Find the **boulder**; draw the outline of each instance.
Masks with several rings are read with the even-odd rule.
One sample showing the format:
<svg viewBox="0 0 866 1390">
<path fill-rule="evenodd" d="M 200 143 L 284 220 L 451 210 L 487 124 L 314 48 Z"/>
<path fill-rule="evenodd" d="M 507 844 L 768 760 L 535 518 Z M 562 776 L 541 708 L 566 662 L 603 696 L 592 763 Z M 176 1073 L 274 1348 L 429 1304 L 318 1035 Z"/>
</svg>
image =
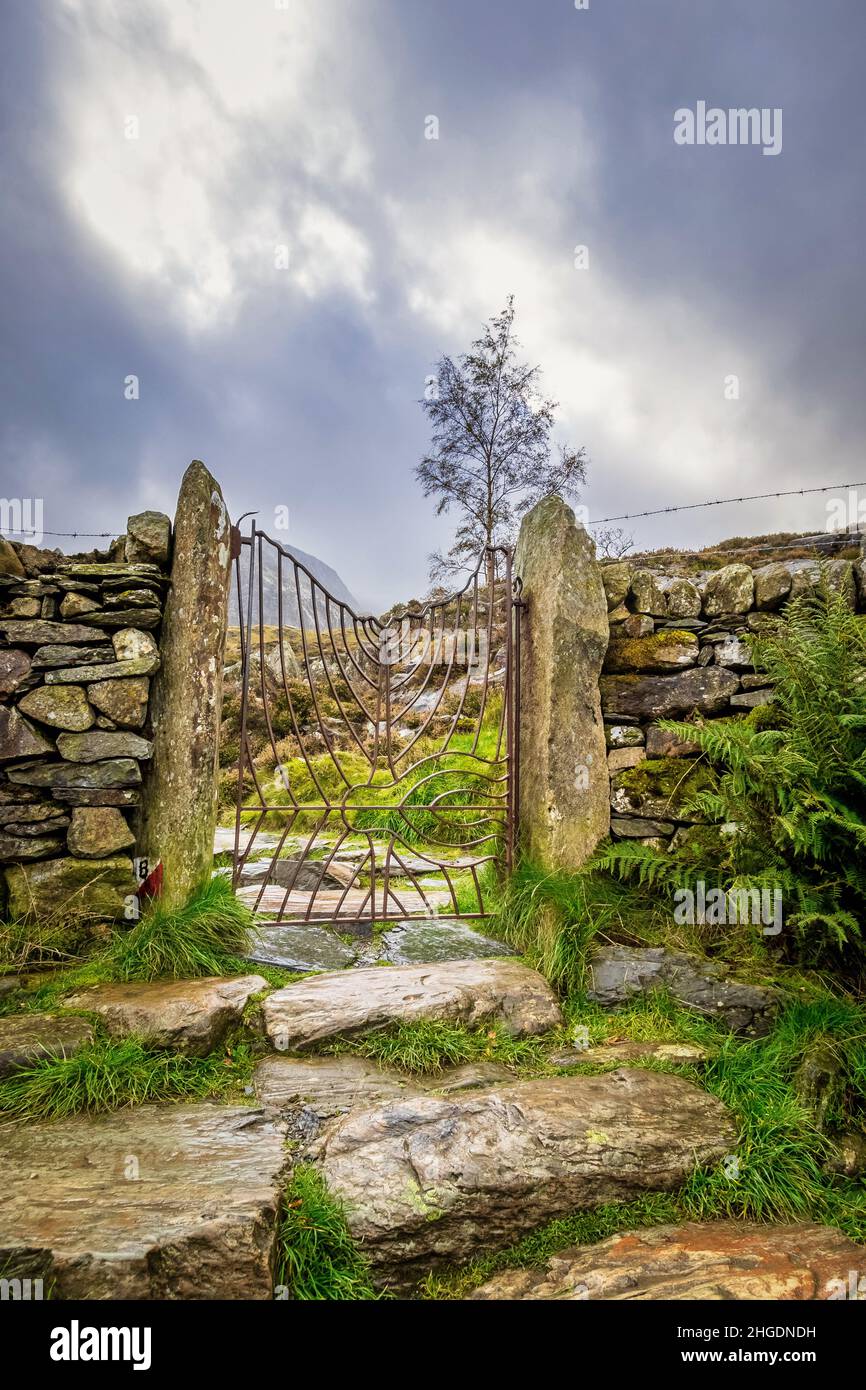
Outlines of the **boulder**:
<svg viewBox="0 0 866 1390">
<path fill-rule="evenodd" d="M 545 1032 L 561 1023 L 561 1013 L 553 991 L 541 975 L 516 962 L 487 960 L 377 968 L 320 975 L 273 992 L 263 1001 L 262 1011 L 266 1032 L 273 1046 L 282 1051 L 300 1050 L 327 1039 L 378 1030 L 391 1024 L 441 1018 L 474 1026 L 493 1021 L 517 1037 Z"/>
<path fill-rule="evenodd" d="M 167 1048 L 203 1057 L 221 1045 L 231 1027 L 240 1021 L 245 1007 L 252 995 L 267 988 L 267 982 L 257 974 L 233 978 L 205 977 L 200 979 L 143 983 L 112 983 L 95 986 L 65 999 L 66 1006 L 98 1014 L 111 1037 L 138 1036 L 151 1047 Z"/>
<path fill-rule="evenodd" d="M 273 1054 L 257 1064 L 253 1079 L 257 1101 L 267 1111 L 281 1113 L 300 1108 L 308 1111 L 310 1120 L 318 1124 L 357 1107 L 368 1108 L 388 1100 L 417 1092 L 420 1088 L 414 1081 L 391 1070 L 381 1068 L 371 1060 L 349 1055 L 329 1057 L 294 1058 Z"/>
<path fill-rule="evenodd" d="M 845 1080 L 842 1058 L 829 1040 L 820 1037 L 809 1044 L 794 1074 L 794 1090 L 799 1103 L 807 1112 L 816 1129 L 825 1131 L 837 1110 L 843 1109 L 842 1100 L 845 1087 Z"/>
<path fill-rule="evenodd" d="M 697 710 L 704 713 L 720 713 L 728 705 L 731 695 L 739 689 L 739 678 L 732 672 L 721 666 L 687 670 L 673 675 L 643 676 L 602 676 L 600 683 L 602 706 L 607 715 L 632 716 L 641 719 L 654 719 L 679 716 Z"/>
<path fill-rule="evenodd" d="M 109 759 L 125 759 L 148 760 L 153 754 L 153 743 L 133 733 L 120 731 L 114 732 L 94 731 L 86 733 L 65 733 L 58 736 L 57 748 L 63 758 L 78 763 L 92 764 Z"/>
<path fill-rule="evenodd" d="M 27 693 L 19 703 L 19 709 L 31 717 L 51 726 L 70 731 L 84 731 L 92 726 L 95 716 L 82 686 L 70 684 L 53 687 L 41 686 Z"/>
<path fill-rule="evenodd" d="M 126 561 L 131 563 L 150 562 L 163 566 L 168 563 L 171 535 L 171 523 L 169 517 L 156 511 L 145 511 L 128 518 L 124 553 Z"/>
<path fill-rule="evenodd" d="M 521 651 L 522 711 L 521 742 L 520 821 L 523 850 L 535 862 L 549 869 L 577 870 L 589 857 L 610 828 L 604 730 L 599 699 L 598 680 L 609 636 L 606 599 L 593 542 L 560 497 L 551 496 L 538 503 L 523 519 L 515 559 L 515 571 L 523 580 L 522 597 L 526 605 Z"/>
<path fill-rule="evenodd" d="M 682 1005 L 721 1023 L 732 1031 L 757 1036 L 768 1032 L 779 1003 L 777 990 L 732 979 L 729 968 L 724 963 L 661 947 L 634 947 L 612 944 L 597 948 L 588 961 L 591 983 L 587 998 L 608 1008 L 623 1004 L 637 995 L 659 988 L 666 990 Z"/>
<path fill-rule="evenodd" d="M 646 759 L 647 755 L 645 748 L 641 747 L 612 749 L 608 754 L 608 769 L 611 774 L 634 767 Z"/>
<path fill-rule="evenodd" d="M 16 551 L 9 540 L 0 535 L 0 576 L 12 578 L 25 578 L 27 573 Z"/>
<path fill-rule="evenodd" d="M 601 577 L 609 611 L 614 610 L 624 603 L 630 589 L 633 571 L 633 567 L 628 561 L 619 561 L 605 564 L 601 568 Z"/>
<path fill-rule="evenodd" d="M 30 1068 L 44 1058 L 69 1057 L 81 1047 L 93 1041 L 94 1029 L 85 1019 L 69 1014 L 26 1013 L 0 1017 L 0 1078 L 17 1071 Z"/>
<path fill-rule="evenodd" d="M 616 639 L 610 641 L 604 665 L 605 671 L 613 673 L 622 672 L 668 672 L 694 666 L 698 658 L 699 648 L 697 639 L 690 633 L 664 629 L 650 636 L 622 640 Z"/>
<path fill-rule="evenodd" d="M 667 612 L 669 617 L 675 619 L 696 619 L 700 617 L 702 602 L 700 593 L 696 586 L 685 578 L 676 577 L 671 580 L 666 589 Z"/>
<path fill-rule="evenodd" d="M 616 632 L 617 638 L 643 638 L 649 636 L 654 632 L 655 626 L 653 618 L 646 614 L 630 613 L 624 607 L 620 610 L 616 610 L 609 615 L 609 620 L 612 626 L 617 612 L 622 614 L 621 625 Z"/>
<path fill-rule="evenodd" d="M 792 572 L 789 564 L 776 561 L 754 570 L 755 598 L 755 606 L 760 610 L 772 610 L 778 608 L 790 593 L 792 581 Z"/>
<path fill-rule="evenodd" d="M 149 691 L 149 680 L 145 677 L 133 677 L 98 681 L 88 686 L 88 697 L 93 706 L 116 723 L 127 727 L 140 728 L 146 720 Z"/>
<path fill-rule="evenodd" d="M 754 603 L 754 577 L 750 567 L 741 563 L 735 563 L 723 567 L 710 575 L 705 585 L 703 605 L 706 616 L 734 615 L 747 613 Z"/>
<path fill-rule="evenodd" d="M 812 1224 L 762 1225 L 722 1221 L 710 1223 L 652 1227 L 618 1234 L 592 1246 L 576 1247 L 559 1252 L 541 1268 L 503 1270 L 468 1296 L 475 1300 L 555 1300 L 758 1301 L 820 1300 L 841 1296 L 849 1283 L 849 1270 L 861 1268 L 863 1248 L 832 1227 Z"/>
<path fill-rule="evenodd" d="M 639 569 L 633 573 L 630 588 L 630 606 L 635 612 L 662 617 L 667 614 L 667 600 L 663 589 L 656 575 L 646 569 Z"/>
<path fill-rule="evenodd" d="M 253 1108 L 204 1103 L 193 1105 L 144 1106 L 97 1117 L 85 1117 L 4 1129 L 0 1134 L 0 1175 L 4 1196 L 3 1247 L 5 1267 L 10 1274 L 43 1278 L 59 1300 L 271 1300 L 276 1217 L 286 1176 L 287 1158 L 282 1130 Z"/>
<path fill-rule="evenodd" d="M 732 709 L 750 709 L 772 703 L 774 699 L 774 693 L 772 687 L 764 687 L 757 689 L 748 690 L 736 694 L 731 697 L 730 702 Z"/>
<path fill-rule="evenodd" d="M 73 811 L 67 837 L 68 850 L 75 856 L 94 859 L 107 857 L 134 845 L 135 837 L 121 812 L 112 806 L 76 807 Z"/>
<path fill-rule="evenodd" d="M 753 664 L 751 652 L 749 646 L 734 634 L 730 634 L 725 639 L 714 646 L 715 660 L 717 665 L 742 669 L 751 668 Z"/>
<path fill-rule="evenodd" d="M 328 1127 L 311 1149 L 331 1192 L 345 1204 L 348 1223 L 380 1283 L 406 1291 L 425 1271 L 510 1245 L 527 1231 L 573 1212 L 678 1187 L 698 1165 L 710 1163 L 729 1153 L 736 1137 L 736 1125 L 720 1101 L 681 1078 L 652 1071 L 623 1069 L 600 1076 L 563 1076 L 521 1082 L 446 1097 L 410 1096 L 352 1112 Z"/>
<path fill-rule="evenodd" d="M 64 854 L 66 847 L 65 838 L 50 836 L 40 826 L 38 835 L 34 837 L 14 833 L 15 827 L 6 826 L 0 836 L 0 860 L 7 862 L 34 861 L 47 858 L 53 855 Z"/>
<path fill-rule="evenodd" d="M 4 699 L 15 692 L 28 677 L 31 669 L 31 660 L 25 652 L 16 649 L 0 650 L 0 699 Z"/>
<path fill-rule="evenodd" d="M 38 757 L 44 754 L 53 752 L 53 745 L 14 708 L 3 705 L 0 709 L 0 761 L 9 761 L 24 758 Z"/>
<path fill-rule="evenodd" d="M 65 913 L 110 920 L 122 918 L 126 897 L 136 892 L 138 886 L 133 875 L 131 859 L 121 856 L 99 860 L 85 860 L 69 857 L 47 860 L 33 864 L 9 866 L 5 871 L 9 915 L 23 920 Z"/>
<path fill-rule="evenodd" d="M 100 608 L 99 602 L 94 598 L 82 593 L 71 591 L 66 593 L 60 604 L 59 611 L 62 618 L 66 620 L 96 611 Z"/>
<path fill-rule="evenodd" d="M 134 627 L 128 627 L 120 630 L 112 634 L 112 645 L 117 662 L 136 661 L 158 657 L 158 649 L 156 641 L 149 632 L 141 631 Z"/>
</svg>

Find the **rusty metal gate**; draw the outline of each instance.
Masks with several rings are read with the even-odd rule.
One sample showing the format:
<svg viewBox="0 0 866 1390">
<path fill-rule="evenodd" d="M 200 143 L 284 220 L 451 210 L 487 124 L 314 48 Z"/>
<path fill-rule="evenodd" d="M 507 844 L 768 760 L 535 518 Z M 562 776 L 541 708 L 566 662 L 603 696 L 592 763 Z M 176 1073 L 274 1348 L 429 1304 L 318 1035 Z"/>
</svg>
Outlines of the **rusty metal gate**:
<svg viewBox="0 0 866 1390">
<path fill-rule="evenodd" d="M 461 590 L 378 617 L 356 613 L 348 602 L 330 593 L 299 559 L 251 523 L 248 535 L 234 529 L 236 615 L 241 661 L 240 741 L 232 880 L 236 892 L 264 917 L 337 925 L 342 930 L 366 936 L 374 922 L 436 917 L 471 919 L 488 915 L 490 880 L 511 866 L 516 836 L 518 775 L 519 585 L 512 582 L 511 553 L 500 547 L 487 549 Z"/>
</svg>

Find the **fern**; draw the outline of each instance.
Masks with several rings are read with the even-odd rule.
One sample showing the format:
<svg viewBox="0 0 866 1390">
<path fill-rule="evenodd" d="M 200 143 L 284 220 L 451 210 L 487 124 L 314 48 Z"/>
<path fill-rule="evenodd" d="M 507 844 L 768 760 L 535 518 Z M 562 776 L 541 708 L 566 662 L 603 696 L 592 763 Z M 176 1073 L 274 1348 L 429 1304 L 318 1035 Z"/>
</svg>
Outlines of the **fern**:
<svg viewBox="0 0 866 1390">
<path fill-rule="evenodd" d="M 787 926 L 793 930 L 799 953 L 811 959 L 859 953 L 866 910 L 866 617 L 853 613 L 844 595 L 832 590 L 825 571 L 818 588 L 793 600 L 773 632 L 749 638 L 754 664 L 767 674 L 775 688 L 774 703 L 754 709 L 749 716 L 718 719 L 697 725 L 680 721 L 661 721 L 661 727 L 698 745 L 714 773 L 711 781 L 689 803 L 688 811 L 713 824 L 729 823 L 736 829 L 703 845 L 701 872 L 724 888 L 774 886 L 783 890 Z M 697 874 L 685 848 L 665 852 L 619 844 L 605 850 L 596 862 L 602 867 L 643 884 L 688 886 Z"/>
</svg>

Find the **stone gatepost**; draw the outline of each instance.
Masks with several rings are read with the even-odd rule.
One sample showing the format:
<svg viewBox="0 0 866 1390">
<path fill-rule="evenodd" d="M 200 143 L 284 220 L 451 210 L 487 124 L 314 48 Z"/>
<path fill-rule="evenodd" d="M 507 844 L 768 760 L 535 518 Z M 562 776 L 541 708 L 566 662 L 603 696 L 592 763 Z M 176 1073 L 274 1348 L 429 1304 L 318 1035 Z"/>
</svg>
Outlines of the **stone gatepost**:
<svg viewBox="0 0 866 1390">
<path fill-rule="evenodd" d="M 153 864 L 163 862 L 162 903 L 169 908 L 182 907 L 208 880 L 212 871 L 214 833 L 217 816 L 217 780 L 228 591 L 231 569 L 230 522 L 219 485 L 201 461 L 192 461 L 182 480 L 175 517 L 171 583 L 163 621 L 160 669 L 152 684 L 151 713 L 154 732 L 153 760 L 144 790 L 139 840 L 141 853 Z"/>
<path fill-rule="evenodd" d="M 523 519 L 513 567 L 522 581 L 522 597 L 526 605 L 522 622 L 519 821 L 521 854 L 544 869 L 573 871 L 582 867 L 610 826 L 609 784 L 599 687 L 599 678 L 609 638 L 607 603 L 593 541 L 560 496 L 544 498 Z"/>
</svg>

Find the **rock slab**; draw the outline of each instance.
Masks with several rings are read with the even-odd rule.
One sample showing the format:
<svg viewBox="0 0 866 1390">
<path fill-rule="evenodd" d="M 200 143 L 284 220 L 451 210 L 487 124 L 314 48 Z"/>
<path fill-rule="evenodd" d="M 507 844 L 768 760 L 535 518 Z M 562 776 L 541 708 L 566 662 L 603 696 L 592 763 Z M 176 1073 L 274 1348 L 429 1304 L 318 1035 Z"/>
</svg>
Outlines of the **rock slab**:
<svg viewBox="0 0 866 1390">
<path fill-rule="evenodd" d="M 231 1025 L 238 1022 L 250 997 L 267 986 L 267 982 L 257 974 L 234 978 L 206 977 L 196 980 L 98 985 L 66 999 L 68 1006 L 99 1014 L 112 1037 L 137 1036 L 153 1047 L 168 1048 L 203 1057 L 220 1045 Z"/>
<path fill-rule="evenodd" d="M 730 978 L 728 967 L 722 963 L 661 947 L 638 948 L 619 945 L 608 945 L 594 952 L 589 961 L 591 984 L 587 998 L 608 1008 L 623 1004 L 638 994 L 660 988 L 668 990 L 682 1005 L 721 1022 L 733 1031 L 759 1036 L 768 1032 L 779 1002 L 778 994 L 771 989 Z"/>
<path fill-rule="evenodd" d="M 7 1076 L 16 1071 L 31 1067 L 44 1058 L 66 1057 L 93 1040 L 93 1027 L 84 1019 L 73 1015 L 26 1013 L 0 1017 L 0 1077 Z"/>
<path fill-rule="evenodd" d="M 833 1228 L 809 1224 L 766 1226 L 729 1222 L 657 1227 L 622 1233 L 593 1246 L 577 1247 L 557 1253 L 542 1269 L 503 1270 L 469 1296 L 476 1300 L 768 1300 L 779 1301 L 828 1299 L 849 1285 L 849 1270 L 862 1268 L 864 1249 Z"/>
<path fill-rule="evenodd" d="M 736 1126 L 721 1101 L 680 1078 L 648 1071 L 624 1069 L 601 1076 L 554 1077 L 443 1097 L 424 1096 L 393 1100 L 374 1108 L 354 1111 L 327 1128 L 310 1150 L 331 1190 L 345 1205 L 350 1231 L 362 1245 L 378 1282 L 407 1290 L 425 1271 L 506 1246 L 531 1229 L 572 1212 L 679 1186 L 697 1165 L 721 1159 L 735 1142 Z"/>
<path fill-rule="evenodd" d="M 276 1050 L 294 1052 L 331 1038 L 373 1031 L 394 1024 L 429 1019 L 449 1020 L 472 1026 L 494 1021 L 514 1035 L 537 1035 L 557 1026 L 563 1020 L 554 992 L 540 974 L 514 962 L 480 960 L 326 973 L 273 992 L 263 1001 L 262 1012 L 266 1033 Z"/>
<path fill-rule="evenodd" d="M 3 1233 L 0 1237 L 0 1260 L 6 1277 L 43 1277 L 59 1299 L 267 1299 L 271 1297 L 275 1223 L 286 1159 L 282 1131 L 255 1109 L 204 1103 L 192 1106 L 146 1106 L 109 1115 L 4 1129 L 0 1134 L 0 1182 L 4 1196 Z"/>
</svg>

